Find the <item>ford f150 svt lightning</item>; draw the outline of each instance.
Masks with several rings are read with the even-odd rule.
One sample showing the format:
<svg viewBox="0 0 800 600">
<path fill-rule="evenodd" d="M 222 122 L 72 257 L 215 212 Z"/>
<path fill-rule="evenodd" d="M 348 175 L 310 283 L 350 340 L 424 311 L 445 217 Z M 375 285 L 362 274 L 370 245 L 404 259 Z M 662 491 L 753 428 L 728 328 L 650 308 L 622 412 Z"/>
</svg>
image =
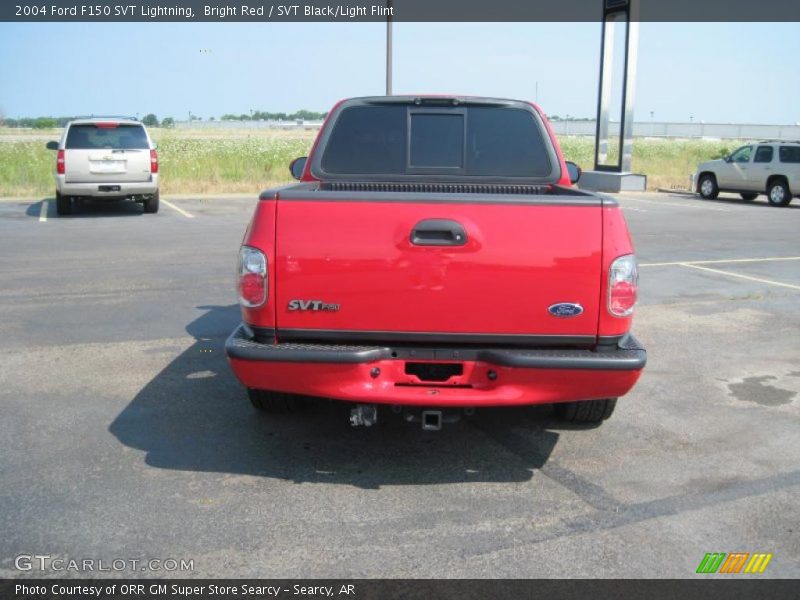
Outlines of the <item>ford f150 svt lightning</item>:
<svg viewBox="0 0 800 600">
<path fill-rule="evenodd" d="M 575 164 L 566 163 L 544 113 L 531 103 L 486 98 L 389 96 L 341 101 L 330 113 L 308 157 L 295 160 L 290 167 L 299 183 L 262 192 L 239 254 L 238 286 L 243 322 L 225 343 L 230 365 L 256 407 L 269 410 L 293 409 L 302 397 L 323 397 L 352 403 L 351 423 L 369 425 L 376 421 L 376 404 L 390 404 L 427 429 L 438 429 L 448 416 L 479 407 L 556 403 L 561 415 L 572 421 L 599 422 L 610 416 L 618 399 L 632 388 L 645 365 L 646 353 L 630 331 L 637 291 L 637 268 L 630 237 L 620 208 L 614 200 L 571 188 L 581 173 Z"/>
</svg>

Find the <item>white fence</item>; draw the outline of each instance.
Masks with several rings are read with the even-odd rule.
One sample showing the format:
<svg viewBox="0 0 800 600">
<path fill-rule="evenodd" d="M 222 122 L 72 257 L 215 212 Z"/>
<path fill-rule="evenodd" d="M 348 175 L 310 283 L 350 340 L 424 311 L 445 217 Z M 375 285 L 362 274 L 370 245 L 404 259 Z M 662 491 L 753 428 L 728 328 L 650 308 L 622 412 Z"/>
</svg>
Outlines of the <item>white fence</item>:
<svg viewBox="0 0 800 600">
<path fill-rule="evenodd" d="M 635 122 L 633 130 L 634 137 L 672 138 L 738 139 L 743 140 L 769 139 L 790 140 L 800 140 L 800 125 L 728 124 L 719 123 L 679 122 Z M 595 136 L 596 122 L 592 121 L 555 121 L 551 123 L 557 135 Z M 611 123 L 610 131 L 618 130 L 618 124 Z"/>
<path fill-rule="evenodd" d="M 191 121 L 175 121 L 174 128 L 189 129 L 312 129 L 318 129 L 322 126 L 322 121 L 251 121 L 228 120 L 220 121 L 204 121 L 195 120 Z"/>
<path fill-rule="evenodd" d="M 634 127 L 634 137 L 727 139 L 750 140 L 770 139 L 787 140 L 800 140 L 800 125 L 731 124 L 690 122 L 635 122 Z M 176 128 L 208 129 L 301 129 L 313 130 L 321 127 L 322 121 L 182 121 L 174 123 Z M 556 135 L 571 136 L 595 136 L 596 121 L 562 121 L 551 121 Z M 612 123 L 610 131 L 618 130 L 618 126 Z"/>
</svg>

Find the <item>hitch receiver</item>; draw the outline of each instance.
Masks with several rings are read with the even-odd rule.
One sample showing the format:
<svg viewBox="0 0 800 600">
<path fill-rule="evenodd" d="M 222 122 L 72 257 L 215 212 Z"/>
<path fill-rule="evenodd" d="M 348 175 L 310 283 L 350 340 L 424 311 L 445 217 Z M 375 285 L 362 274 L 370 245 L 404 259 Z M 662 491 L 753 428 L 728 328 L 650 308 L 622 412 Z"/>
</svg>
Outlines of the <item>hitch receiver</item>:
<svg viewBox="0 0 800 600">
<path fill-rule="evenodd" d="M 438 410 L 426 410 L 422 412 L 421 418 L 422 424 L 422 429 L 426 431 L 440 431 L 442 427 L 442 411 Z"/>
</svg>

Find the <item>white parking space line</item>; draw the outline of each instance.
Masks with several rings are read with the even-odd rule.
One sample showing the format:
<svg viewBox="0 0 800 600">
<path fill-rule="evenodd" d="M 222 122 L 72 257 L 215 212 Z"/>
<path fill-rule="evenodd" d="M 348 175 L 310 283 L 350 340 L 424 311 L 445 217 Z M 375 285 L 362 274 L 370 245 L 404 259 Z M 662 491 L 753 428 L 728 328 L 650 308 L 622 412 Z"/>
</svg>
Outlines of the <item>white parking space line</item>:
<svg viewBox="0 0 800 600">
<path fill-rule="evenodd" d="M 754 277 L 737 273 L 728 272 L 723 270 L 710 268 L 696 264 L 684 263 L 680 263 L 681 266 L 727 276 L 762 283 L 783 287 L 796 290 L 800 290 L 800 285 L 795 285 L 777 281 Z"/>
<path fill-rule="evenodd" d="M 183 209 L 168 201 L 162 199 L 159 201 L 182 215 L 188 218 L 194 218 L 194 215 L 191 214 Z"/>
<path fill-rule="evenodd" d="M 625 197 L 623 201 L 619 203 L 625 208 L 625 203 L 628 201 L 633 201 L 656 206 L 667 206 L 705 210 L 721 212 L 730 212 L 729 209 L 717 207 L 712 207 L 704 205 L 698 205 L 686 203 L 678 203 L 662 201 L 653 201 L 630 197 Z"/>
<path fill-rule="evenodd" d="M 800 256 L 795 257 L 777 257 L 755 258 L 725 259 L 688 261 L 661 262 L 657 263 L 640 263 L 638 267 L 682 266 L 703 265 L 716 264 L 739 263 L 753 263 L 779 261 L 800 261 Z"/>
<path fill-rule="evenodd" d="M 39 222 L 47 222 L 47 215 L 49 204 L 48 200 L 42 200 L 40 210 Z"/>
</svg>

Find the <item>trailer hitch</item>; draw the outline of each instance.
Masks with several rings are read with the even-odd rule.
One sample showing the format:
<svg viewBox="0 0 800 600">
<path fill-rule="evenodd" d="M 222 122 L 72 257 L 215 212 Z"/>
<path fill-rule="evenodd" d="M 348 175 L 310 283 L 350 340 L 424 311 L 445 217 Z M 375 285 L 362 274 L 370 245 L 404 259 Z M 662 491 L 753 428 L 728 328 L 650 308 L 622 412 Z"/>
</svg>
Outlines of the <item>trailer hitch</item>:
<svg viewBox="0 0 800 600">
<path fill-rule="evenodd" d="M 420 423 L 423 431 L 440 431 L 445 423 L 456 423 L 461 419 L 462 413 L 467 416 L 474 414 L 474 409 L 469 408 L 464 410 L 458 409 L 424 408 L 406 407 L 402 409 L 404 420 L 408 423 Z"/>
</svg>

